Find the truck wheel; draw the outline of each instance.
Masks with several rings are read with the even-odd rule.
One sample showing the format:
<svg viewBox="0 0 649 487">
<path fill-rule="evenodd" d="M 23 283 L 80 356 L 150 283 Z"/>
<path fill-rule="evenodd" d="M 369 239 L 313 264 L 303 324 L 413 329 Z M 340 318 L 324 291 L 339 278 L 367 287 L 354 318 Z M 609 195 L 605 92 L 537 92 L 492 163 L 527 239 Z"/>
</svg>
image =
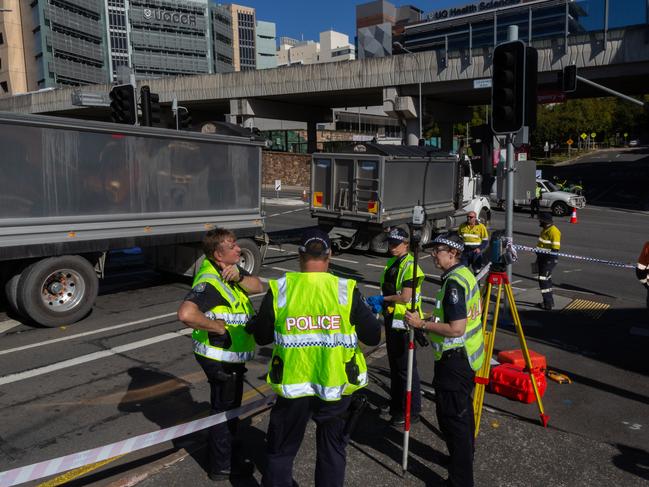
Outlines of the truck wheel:
<svg viewBox="0 0 649 487">
<path fill-rule="evenodd" d="M 32 264 L 23 271 L 17 290 L 17 308 L 33 321 L 45 327 L 54 327 L 73 323 L 85 317 L 93 307 L 98 291 L 98 280 L 95 270 L 88 260 L 80 256 L 72 255 L 43 259 Z"/>
<path fill-rule="evenodd" d="M 559 201 L 560 202 L 556 202 L 552 205 L 551 210 L 553 215 L 559 217 L 568 215 L 569 211 L 569 209 L 568 205 L 563 202 Z"/>
<path fill-rule="evenodd" d="M 375 253 L 383 255 L 388 252 L 387 232 L 381 231 L 373 236 L 370 243 L 370 250 Z"/>
<path fill-rule="evenodd" d="M 427 221 L 422 228 L 421 232 L 420 245 L 424 245 L 428 243 L 431 239 L 432 235 L 432 223 L 431 221 Z"/>
<path fill-rule="evenodd" d="M 19 272 L 11 277 L 5 284 L 5 294 L 7 302 L 10 308 L 15 312 L 20 314 L 20 310 L 18 309 L 17 296 L 19 280 L 20 280 L 22 274 Z"/>
<path fill-rule="evenodd" d="M 261 254 L 258 245 L 250 239 L 242 239 L 237 241 L 238 244 L 241 249 L 241 255 L 239 265 L 252 275 L 257 275 L 261 265 Z"/>
</svg>

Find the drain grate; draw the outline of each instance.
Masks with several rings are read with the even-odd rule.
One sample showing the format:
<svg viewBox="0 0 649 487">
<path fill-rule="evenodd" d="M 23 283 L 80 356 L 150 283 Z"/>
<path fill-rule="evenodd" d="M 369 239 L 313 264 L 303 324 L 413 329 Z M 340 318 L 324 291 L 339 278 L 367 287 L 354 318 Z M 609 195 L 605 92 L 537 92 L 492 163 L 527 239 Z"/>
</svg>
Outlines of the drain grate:
<svg viewBox="0 0 649 487">
<path fill-rule="evenodd" d="M 610 304 L 594 301 L 582 299 L 575 299 L 561 311 L 565 313 L 581 313 L 593 319 L 598 319 L 611 307 Z"/>
</svg>

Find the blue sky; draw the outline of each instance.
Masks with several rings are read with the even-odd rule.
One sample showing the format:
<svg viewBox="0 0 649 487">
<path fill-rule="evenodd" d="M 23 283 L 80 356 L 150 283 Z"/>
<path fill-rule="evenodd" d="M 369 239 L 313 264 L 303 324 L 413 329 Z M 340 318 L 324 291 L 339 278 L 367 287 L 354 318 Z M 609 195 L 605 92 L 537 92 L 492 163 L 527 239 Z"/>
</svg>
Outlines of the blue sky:
<svg viewBox="0 0 649 487">
<path fill-rule="evenodd" d="M 232 3 L 256 8 L 257 19 L 276 23 L 277 29 L 277 37 L 286 36 L 298 39 L 313 40 L 319 40 L 319 32 L 331 29 L 348 34 L 352 43 L 355 35 L 355 6 L 365 1 L 341 0 L 316 1 L 302 0 L 240 0 Z M 401 1 L 397 0 L 390 2 L 397 6 L 411 4 L 427 12 L 452 6 L 465 5 L 473 2 L 469 0 L 423 0 Z M 222 1 L 218 3 L 227 3 Z"/>
</svg>

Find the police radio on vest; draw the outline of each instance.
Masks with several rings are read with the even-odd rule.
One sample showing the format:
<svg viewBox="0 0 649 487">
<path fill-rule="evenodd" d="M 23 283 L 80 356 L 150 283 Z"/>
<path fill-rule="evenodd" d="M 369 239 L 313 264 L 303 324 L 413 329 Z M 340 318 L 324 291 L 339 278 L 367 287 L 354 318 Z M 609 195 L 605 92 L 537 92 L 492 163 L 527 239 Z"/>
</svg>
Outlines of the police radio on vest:
<svg viewBox="0 0 649 487">
<path fill-rule="evenodd" d="M 326 315 L 322 316 L 309 316 L 287 317 L 285 322 L 287 331 L 290 331 L 294 327 L 301 331 L 322 329 L 327 330 L 335 330 L 340 329 L 341 316 L 337 315 L 333 315 L 329 316 Z"/>
</svg>

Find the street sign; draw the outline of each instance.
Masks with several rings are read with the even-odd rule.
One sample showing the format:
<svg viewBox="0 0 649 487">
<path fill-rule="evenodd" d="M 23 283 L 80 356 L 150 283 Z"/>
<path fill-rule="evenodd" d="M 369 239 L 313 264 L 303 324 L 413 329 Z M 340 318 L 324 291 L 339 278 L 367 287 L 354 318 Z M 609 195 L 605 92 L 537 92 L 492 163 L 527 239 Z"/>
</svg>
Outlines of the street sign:
<svg viewBox="0 0 649 487">
<path fill-rule="evenodd" d="M 564 93 L 557 91 L 550 91 L 547 90 L 543 91 L 539 91 L 537 94 L 537 100 L 538 104 L 545 104 L 562 103 L 566 101 L 566 97 Z"/>
<path fill-rule="evenodd" d="M 281 180 L 277 179 L 275 181 L 275 191 L 277 192 L 281 191 Z"/>
<path fill-rule="evenodd" d="M 549 143 L 546 141 L 544 145 L 544 152 L 549 152 Z"/>
<path fill-rule="evenodd" d="M 579 136 L 584 140 L 588 137 L 586 133 L 583 133 Z"/>
<path fill-rule="evenodd" d="M 569 138 L 566 143 L 570 146 L 571 145 L 573 145 L 574 141 L 570 138 Z"/>
<path fill-rule="evenodd" d="M 591 138 L 594 138 L 592 139 L 596 138 L 596 135 L 598 135 L 594 132 L 591 133 Z"/>
</svg>

